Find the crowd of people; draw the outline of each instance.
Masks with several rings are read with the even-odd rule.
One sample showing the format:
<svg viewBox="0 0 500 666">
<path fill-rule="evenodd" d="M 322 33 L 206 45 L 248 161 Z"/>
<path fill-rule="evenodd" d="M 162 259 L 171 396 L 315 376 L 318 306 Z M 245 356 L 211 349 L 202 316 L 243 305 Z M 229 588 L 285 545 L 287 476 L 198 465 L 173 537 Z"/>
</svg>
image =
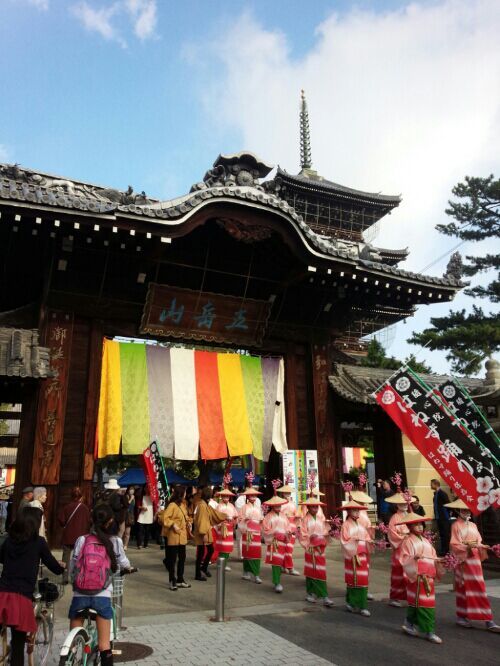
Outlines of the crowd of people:
<svg viewBox="0 0 500 666">
<path fill-rule="evenodd" d="M 46 489 L 42 487 L 25 487 L 14 519 L 9 526 L 7 536 L 0 546 L 0 562 L 3 566 L 0 578 L 0 625 L 10 627 L 11 635 L 9 662 L 10 666 L 24 666 L 28 636 L 37 630 L 33 604 L 33 596 L 37 588 L 40 564 L 45 565 L 54 575 L 62 575 L 64 583 L 72 582 L 73 594 L 68 614 L 71 628 L 83 626 L 85 611 L 90 608 L 97 612 L 97 623 L 99 659 L 102 666 L 110 666 L 114 663 L 111 648 L 111 624 L 113 613 L 111 602 L 112 575 L 131 568 L 122 540 L 118 535 L 119 530 L 125 534 L 127 524 L 126 515 L 119 514 L 121 521 L 117 521 L 117 504 L 109 493 L 106 499 L 96 498 L 92 512 L 85 502 L 80 488 L 73 488 L 70 501 L 59 512 L 58 519 L 62 532 L 62 559 L 58 561 L 52 554 L 47 543 L 44 507 L 47 497 Z"/>
<path fill-rule="evenodd" d="M 327 585 L 327 544 L 338 538 L 343 556 L 347 611 L 368 618 L 370 562 L 377 531 L 367 514 L 372 498 L 362 489 L 349 489 L 347 501 L 337 508 L 344 520 L 326 518 L 318 489 L 297 506 L 291 498 L 295 488 L 273 481 L 274 495 L 261 503 L 262 492 L 250 483 L 237 494 L 226 484 L 220 488 L 175 486 L 166 507 L 155 507 L 146 486 L 121 488 L 113 478 L 95 495 L 92 510 L 85 502 L 80 488 L 73 488 L 70 501 L 61 508 L 57 519 L 61 530 L 62 559 L 58 562 L 47 547 L 44 511 L 46 488 L 25 487 L 18 511 L 0 548 L 0 563 L 4 564 L 0 580 L 0 623 L 11 627 L 11 666 L 23 665 L 26 636 L 36 628 L 32 602 L 40 562 L 74 586 L 69 615 L 71 628 L 82 625 L 82 612 L 91 607 L 96 611 L 101 665 L 108 666 L 113 663 L 110 641 L 112 574 L 131 567 L 126 552 L 134 538 L 137 549 L 148 548 L 151 539 L 165 546 L 164 562 L 170 591 L 192 587 L 185 575 L 186 547 L 191 539 L 196 547 L 194 580 L 201 583 L 211 577 L 210 566 L 219 556 L 226 560 L 225 569 L 230 572 L 230 555 L 242 560 L 242 580 L 261 585 L 261 565 L 264 547 L 266 564 L 270 565 L 272 582 L 276 594 L 284 592 L 283 575 L 300 576 L 294 564 L 296 542 L 303 548 L 306 602 L 332 607 Z M 402 630 L 408 635 L 423 637 L 434 643 L 442 642 L 435 632 L 435 582 L 443 574 L 443 554 L 449 550 L 457 560 L 454 568 L 457 624 L 470 629 L 473 621 L 483 621 L 489 631 L 500 632 L 500 627 L 494 623 L 482 573 L 482 563 L 488 551 L 466 505 L 459 499 L 451 503 L 436 479 L 432 481 L 435 515 L 440 536 L 439 556 L 423 529 L 428 520 L 417 496 L 392 488 L 388 482 L 377 482 L 377 503 L 391 551 L 390 606 L 408 606 Z M 85 563 L 90 560 L 99 564 L 91 571 Z"/>
</svg>

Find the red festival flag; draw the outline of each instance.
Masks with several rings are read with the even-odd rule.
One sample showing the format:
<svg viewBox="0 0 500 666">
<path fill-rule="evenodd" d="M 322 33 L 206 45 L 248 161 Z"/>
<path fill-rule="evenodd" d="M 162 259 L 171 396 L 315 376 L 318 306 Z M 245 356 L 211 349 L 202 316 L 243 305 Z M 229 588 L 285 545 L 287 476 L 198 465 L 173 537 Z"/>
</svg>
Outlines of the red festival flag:
<svg viewBox="0 0 500 666">
<path fill-rule="evenodd" d="M 500 499 L 499 484 L 495 468 L 484 451 L 479 451 L 477 446 L 452 421 L 446 407 L 434 393 L 426 388 L 411 370 L 401 368 L 374 394 L 376 401 L 451 487 L 457 496 L 465 502 L 475 515 L 492 506 L 498 506 Z"/>
<path fill-rule="evenodd" d="M 155 513 L 160 505 L 165 508 L 169 494 L 168 485 L 165 472 L 158 447 L 157 442 L 153 442 L 143 451 L 142 460 L 144 471 Z"/>
</svg>

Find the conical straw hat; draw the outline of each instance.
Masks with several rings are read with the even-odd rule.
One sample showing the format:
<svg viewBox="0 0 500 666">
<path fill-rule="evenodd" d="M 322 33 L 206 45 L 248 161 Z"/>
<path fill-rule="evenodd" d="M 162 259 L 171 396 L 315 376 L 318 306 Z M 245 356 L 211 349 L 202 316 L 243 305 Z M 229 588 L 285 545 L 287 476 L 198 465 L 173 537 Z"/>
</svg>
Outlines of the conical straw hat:
<svg viewBox="0 0 500 666">
<path fill-rule="evenodd" d="M 386 502 L 394 504 L 406 504 L 408 503 L 403 494 L 401 493 L 397 493 L 384 499 Z M 412 501 L 415 501 L 415 497 L 412 496 Z"/>
<path fill-rule="evenodd" d="M 287 484 L 278 488 L 277 491 L 279 493 L 291 493 L 295 492 L 295 488 L 292 486 Z"/>
<path fill-rule="evenodd" d="M 455 509 L 465 509 L 470 510 L 468 506 L 460 499 L 456 499 L 455 501 L 445 504 L 444 506 L 448 508 Z"/>
<path fill-rule="evenodd" d="M 241 493 L 239 494 L 249 496 L 251 495 L 256 496 L 261 495 L 263 494 L 254 488 L 252 487 L 246 489 Z"/>
<path fill-rule="evenodd" d="M 407 524 L 405 525 L 413 524 L 421 522 L 426 522 L 431 520 L 432 519 L 427 516 L 421 516 L 412 512 L 409 512 L 404 518 L 404 519 L 399 521 L 399 524 Z"/>
<path fill-rule="evenodd" d="M 323 502 L 317 497 L 309 497 L 309 498 L 302 502 L 300 502 L 300 505 L 305 506 L 325 506 L 327 505 Z"/>
<path fill-rule="evenodd" d="M 350 494 L 351 498 L 356 502 L 359 502 L 363 504 L 368 503 L 373 503 L 373 500 L 370 495 L 369 495 L 363 491 L 359 490 L 353 490 Z"/>
<path fill-rule="evenodd" d="M 354 501 L 347 501 L 346 503 L 336 509 L 339 510 L 346 510 L 350 509 L 355 510 L 368 510 L 368 507 L 357 503 Z"/>
<path fill-rule="evenodd" d="M 217 492 L 216 495 L 219 496 L 224 496 L 233 497 L 236 495 L 232 492 L 227 488 L 226 488 L 222 490 Z"/>
<path fill-rule="evenodd" d="M 269 506 L 281 506 L 288 503 L 286 499 L 278 497 L 279 496 L 275 495 L 266 501 L 262 504 Z"/>
</svg>

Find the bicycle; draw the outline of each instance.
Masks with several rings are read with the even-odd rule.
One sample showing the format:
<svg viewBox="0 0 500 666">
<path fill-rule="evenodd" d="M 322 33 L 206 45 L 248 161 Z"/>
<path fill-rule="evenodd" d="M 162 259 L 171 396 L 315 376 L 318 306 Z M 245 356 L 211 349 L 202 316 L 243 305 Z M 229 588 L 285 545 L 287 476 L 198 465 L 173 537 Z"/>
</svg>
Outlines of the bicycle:
<svg viewBox="0 0 500 666">
<path fill-rule="evenodd" d="M 64 595 L 64 586 L 58 578 L 51 581 L 48 576 L 43 577 L 43 566 L 40 564 L 40 576 L 38 580 L 38 590 L 33 595 L 33 602 L 34 612 L 37 628 L 35 632 L 27 635 L 26 642 L 26 652 L 28 666 L 46 666 L 51 652 L 54 632 L 54 603 Z M 5 666 L 9 663 L 10 645 L 7 626 L 2 626 L 0 633 L 0 666 Z"/>
<path fill-rule="evenodd" d="M 83 627 L 77 627 L 71 630 L 65 640 L 60 652 L 59 666 L 85 666 L 93 661 L 96 666 L 100 663 L 98 644 L 98 636 L 96 623 L 97 613 L 94 609 L 90 608 L 79 612 L 77 616 L 85 621 Z M 123 569 L 113 576 L 112 610 L 113 614 L 111 625 L 111 650 L 117 639 L 121 623 L 123 584 L 123 576 L 129 574 L 137 572 L 137 568 Z"/>
</svg>

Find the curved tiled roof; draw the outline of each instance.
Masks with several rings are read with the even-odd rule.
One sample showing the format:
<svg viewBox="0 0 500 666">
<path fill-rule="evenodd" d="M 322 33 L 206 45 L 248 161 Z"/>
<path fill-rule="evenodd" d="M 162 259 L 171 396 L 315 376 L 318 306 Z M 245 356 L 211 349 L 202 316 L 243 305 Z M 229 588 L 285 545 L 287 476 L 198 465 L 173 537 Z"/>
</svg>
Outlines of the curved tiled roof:
<svg viewBox="0 0 500 666">
<path fill-rule="evenodd" d="M 451 276 L 435 277 L 425 276 L 398 268 L 392 264 L 379 261 L 388 250 L 380 251 L 368 244 L 330 238 L 316 234 L 289 203 L 272 192 L 266 191 L 260 186 L 217 185 L 196 190 L 176 199 L 161 201 L 148 198 L 145 194 L 124 193 L 120 191 L 68 180 L 7 165 L 0 165 L 0 200 L 24 202 L 37 205 L 83 212 L 115 218 L 129 216 L 148 220 L 170 222 L 175 226 L 182 225 L 193 213 L 212 202 L 236 202 L 246 205 L 253 205 L 273 211 L 287 221 L 314 257 L 326 259 L 334 258 L 348 263 L 354 268 L 364 268 L 368 271 L 390 275 L 397 279 L 416 281 L 422 284 L 437 286 L 457 291 L 463 284 Z M 16 177 L 6 177 L 13 169 Z"/>
</svg>

